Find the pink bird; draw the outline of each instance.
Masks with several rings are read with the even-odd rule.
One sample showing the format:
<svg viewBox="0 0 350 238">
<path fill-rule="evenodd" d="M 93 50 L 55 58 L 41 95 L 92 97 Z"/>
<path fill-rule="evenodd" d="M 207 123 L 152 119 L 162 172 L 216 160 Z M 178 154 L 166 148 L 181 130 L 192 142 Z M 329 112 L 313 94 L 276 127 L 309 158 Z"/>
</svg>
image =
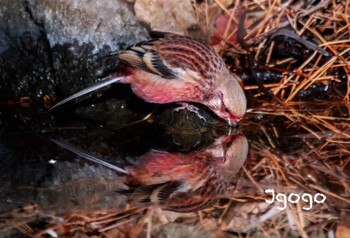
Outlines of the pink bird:
<svg viewBox="0 0 350 238">
<path fill-rule="evenodd" d="M 190 37 L 167 33 L 161 38 L 153 39 L 130 46 L 125 50 L 118 53 L 117 56 L 123 64 L 127 66 L 125 72 L 119 72 L 111 75 L 93 85 L 86 88 L 78 92 L 56 104 L 52 109 L 76 98 L 111 84 L 116 83 L 130 84 L 134 93 L 141 98 L 148 102 L 161 104 L 179 102 L 185 108 L 198 113 L 196 107 L 186 103 L 199 103 L 205 105 L 218 116 L 227 121 L 230 125 L 242 119 L 246 110 L 246 98 L 244 93 L 236 78 L 229 72 L 223 60 L 213 48 L 205 43 Z"/>
<path fill-rule="evenodd" d="M 248 151 L 248 142 L 244 135 L 240 133 L 230 135 L 220 137 L 210 146 L 197 151 L 186 153 L 151 150 L 140 157 L 135 165 L 131 165 L 119 167 L 102 160 L 84 151 L 65 141 L 58 139 L 53 139 L 52 141 L 62 147 L 82 157 L 95 163 L 100 164 L 126 176 L 125 184 L 130 188 L 118 192 L 128 195 L 130 204 L 143 207 L 155 205 L 164 210 L 169 210 L 179 212 L 190 212 L 202 210 L 214 204 L 219 198 L 224 196 L 227 190 L 231 184 L 236 178 L 247 157 Z"/>
</svg>

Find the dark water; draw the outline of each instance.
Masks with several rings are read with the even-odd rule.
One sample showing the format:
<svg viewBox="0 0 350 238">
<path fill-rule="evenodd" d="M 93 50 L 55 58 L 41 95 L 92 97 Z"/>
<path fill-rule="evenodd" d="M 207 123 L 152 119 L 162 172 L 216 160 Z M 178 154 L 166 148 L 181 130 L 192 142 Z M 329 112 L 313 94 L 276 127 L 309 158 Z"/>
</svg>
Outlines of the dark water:
<svg viewBox="0 0 350 238">
<path fill-rule="evenodd" d="M 55 112 L 49 111 L 44 107 L 38 107 L 34 104 L 25 105 L 4 103 L 2 107 L 1 153 L 1 191 L 0 212 L 5 213 L 34 203 L 43 212 L 49 214 L 59 214 L 69 212 L 90 212 L 103 208 L 124 209 L 127 203 L 144 208 L 156 205 L 163 209 L 182 213 L 198 211 L 213 206 L 221 196 L 225 195 L 227 189 L 235 183 L 239 172 L 247 157 L 248 145 L 246 138 L 241 132 L 233 131 L 222 122 L 206 126 L 200 126 L 204 122 L 187 112 L 177 113 L 179 124 L 167 125 L 156 114 L 146 121 L 125 125 L 115 122 L 103 123 L 103 119 L 95 120 L 100 116 L 91 112 L 91 118 L 85 118 L 80 114 L 62 110 Z M 78 147 L 82 151 L 128 170 L 128 175 L 83 159 L 54 143 L 52 139 Z M 198 123 L 192 124 L 191 118 Z M 2 222 L 7 223 L 4 216 Z M 181 122 L 181 116 L 186 119 Z"/>
</svg>

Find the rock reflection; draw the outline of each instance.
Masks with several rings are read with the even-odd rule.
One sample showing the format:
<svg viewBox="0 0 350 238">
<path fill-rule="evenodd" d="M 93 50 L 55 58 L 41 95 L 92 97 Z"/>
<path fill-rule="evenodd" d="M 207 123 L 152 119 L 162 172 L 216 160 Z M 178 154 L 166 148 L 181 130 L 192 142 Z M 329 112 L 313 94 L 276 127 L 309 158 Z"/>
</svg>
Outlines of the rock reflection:
<svg viewBox="0 0 350 238">
<path fill-rule="evenodd" d="M 126 174 L 125 183 L 129 188 L 120 190 L 117 192 L 124 194 L 128 197 L 128 202 L 132 205 L 144 207 L 151 206 L 157 206 L 164 210 L 179 212 L 190 212 L 202 210 L 214 204 L 218 198 L 222 197 L 228 188 L 232 183 L 247 157 L 248 149 L 248 144 L 244 135 L 240 133 L 219 137 L 211 146 L 196 151 L 185 153 L 152 150 L 140 157 L 134 165 L 129 165 L 122 168 L 103 161 L 63 140 L 52 140 L 57 144 L 62 147 L 75 153 L 84 158 L 112 169 L 119 173 Z"/>
</svg>

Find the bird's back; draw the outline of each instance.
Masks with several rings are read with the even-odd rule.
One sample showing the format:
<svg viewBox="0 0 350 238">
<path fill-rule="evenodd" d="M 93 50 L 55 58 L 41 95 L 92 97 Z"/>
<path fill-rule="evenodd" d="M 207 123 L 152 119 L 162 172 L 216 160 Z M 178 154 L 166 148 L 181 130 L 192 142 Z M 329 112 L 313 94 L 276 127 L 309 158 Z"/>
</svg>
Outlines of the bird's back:
<svg viewBox="0 0 350 238">
<path fill-rule="evenodd" d="M 137 68 L 171 79 L 175 78 L 179 75 L 179 70 L 192 71 L 197 73 L 204 79 L 211 77 L 224 66 L 224 64 L 221 58 L 212 47 L 201 41 L 185 36 L 173 34 L 167 34 L 162 38 L 153 39 L 136 44 L 119 53 L 119 57 L 122 62 Z"/>
</svg>

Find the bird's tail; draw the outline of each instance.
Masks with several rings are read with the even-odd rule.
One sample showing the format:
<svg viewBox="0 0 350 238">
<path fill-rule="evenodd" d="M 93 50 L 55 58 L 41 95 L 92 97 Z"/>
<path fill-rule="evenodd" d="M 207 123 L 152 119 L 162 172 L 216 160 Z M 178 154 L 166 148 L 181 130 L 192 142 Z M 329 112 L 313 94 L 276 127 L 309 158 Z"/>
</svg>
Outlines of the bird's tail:
<svg viewBox="0 0 350 238">
<path fill-rule="evenodd" d="M 99 159 L 95 156 L 86 152 L 70 143 L 64 140 L 60 139 L 51 139 L 51 141 L 55 143 L 61 147 L 70 151 L 88 160 L 98 164 L 102 165 L 115 171 L 121 173 L 125 174 L 129 174 L 127 170 L 124 169 L 109 163 L 100 159 Z"/>
<path fill-rule="evenodd" d="M 112 75 L 111 75 L 92 85 L 72 95 L 61 101 L 49 109 L 50 110 L 51 110 L 66 103 L 70 101 L 86 94 L 94 91 L 109 85 L 120 81 L 126 77 L 124 76 L 116 77 Z"/>
</svg>

